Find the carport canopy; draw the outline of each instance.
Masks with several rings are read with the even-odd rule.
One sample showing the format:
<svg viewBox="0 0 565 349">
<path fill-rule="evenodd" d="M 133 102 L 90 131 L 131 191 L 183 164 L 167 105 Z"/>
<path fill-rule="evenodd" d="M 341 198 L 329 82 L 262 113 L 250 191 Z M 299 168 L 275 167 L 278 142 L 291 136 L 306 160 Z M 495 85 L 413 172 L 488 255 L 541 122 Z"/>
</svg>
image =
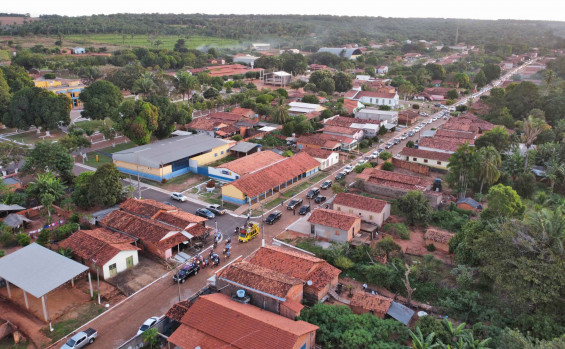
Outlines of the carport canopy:
<svg viewBox="0 0 565 349">
<path fill-rule="evenodd" d="M 36 243 L 33 243 L 0 259 L 0 277 L 38 298 L 43 296 L 60 286 L 88 270 L 89 268 L 73 260 L 40 245 Z"/>
</svg>

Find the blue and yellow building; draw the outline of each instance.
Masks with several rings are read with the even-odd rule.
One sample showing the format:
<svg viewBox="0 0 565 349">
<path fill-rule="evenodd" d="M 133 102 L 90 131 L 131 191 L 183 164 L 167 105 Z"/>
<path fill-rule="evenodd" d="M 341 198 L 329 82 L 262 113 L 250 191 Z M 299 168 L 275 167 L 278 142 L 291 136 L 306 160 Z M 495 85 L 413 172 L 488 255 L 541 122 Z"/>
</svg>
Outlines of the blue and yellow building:
<svg viewBox="0 0 565 349">
<path fill-rule="evenodd" d="M 191 135 L 174 137 L 138 147 L 117 152 L 112 155 L 114 164 L 121 172 L 157 181 L 167 180 L 189 172 L 208 175 L 208 169 L 207 165 L 229 155 L 229 149 L 237 142 L 230 140 L 215 138 L 203 134 Z"/>
<path fill-rule="evenodd" d="M 35 86 L 40 88 L 44 88 L 48 90 L 57 94 L 64 94 L 68 96 L 71 101 L 71 108 L 76 108 L 81 106 L 81 102 L 79 96 L 85 87 L 80 80 L 51 79 L 35 79 L 34 82 Z"/>
</svg>

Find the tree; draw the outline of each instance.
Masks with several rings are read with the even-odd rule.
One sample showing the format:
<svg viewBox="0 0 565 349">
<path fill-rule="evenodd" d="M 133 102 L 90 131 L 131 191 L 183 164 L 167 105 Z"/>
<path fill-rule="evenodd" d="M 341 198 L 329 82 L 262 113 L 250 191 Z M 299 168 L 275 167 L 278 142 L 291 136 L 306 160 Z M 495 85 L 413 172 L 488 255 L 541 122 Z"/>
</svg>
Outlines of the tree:
<svg viewBox="0 0 565 349">
<path fill-rule="evenodd" d="M 334 183 L 331 188 L 332 188 L 332 192 L 335 194 L 342 193 L 346 191 L 346 189 L 342 184 L 338 183 Z"/>
<path fill-rule="evenodd" d="M 500 172 L 499 169 L 501 165 L 501 158 L 499 152 L 492 146 L 488 146 L 486 147 L 480 148 L 477 154 L 478 158 L 477 161 L 481 165 L 477 167 L 479 176 L 481 183 L 479 192 L 482 193 L 483 186 L 485 182 L 489 185 L 491 185 L 497 181 L 500 176 Z"/>
<path fill-rule="evenodd" d="M 319 70 L 315 71 L 311 74 L 309 79 L 309 83 L 314 84 L 318 89 L 321 83 L 324 79 L 332 79 L 333 75 L 329 70 Z"/>
<path fill-rule="evenodd" d="M 77 74 L 88 87 L 90 85 L 99 79 L 102 78 L 103 74 L 99 67 L 93 66 L 87 66 L 85 67 L 80 67 L 77 73 Z"/>
<path fill-rule="evenodd" d="M 142 333 L 143 342 L 147 344 L 150 349 L 157 348 L 159 344 L 160 339 L 157 328 L 150 328 L 148 329 Z M 183 39 L 178 39 L 181 40 Z"/>
<path fill-rule="evenodd" d="M 60 179 L 50 172 L 45 173 L 40 173 L 37 175 L 37 179 L 29 184 L 26 190 L 27 194 L 32 197 L 37 198 L 39 202 L 45 206 L 50 216 L 50 205 L 59 201 L 63 197 L 65 188 Z"/>
<path fill-rule="evenodd" d="M 10 103 L 11 96 L 10 89 L 10 88 L 4 76 L 4 74 L 2 70 L 0 70 L 0 116 L 2 116 L 8 110 Z"/>
<path fill-rule="evenodd" d="M 527 150 L 530 148 L 537 138 L 539 134 L 545 130 L 550 128 L 550 126 L 546 124 L 544 120 L 535 118 L 530 115 L 523 123 L 523 131 L 522 140 L 525 145 Z M 529 155 L 529 151 L 526 150 L 524 165 L 524 171 L 526 171 L 528 167 Z"/>
<path fill-rule="evenodd" d="M 91 146 L 91 142 L 82 134 L 79 135 L 71 133 L 68 133 L 58 141 L 70 152 L 74 152 L 82 148 L 87 148 Z"/>
<path fill-rule="evenodd" d="M 200 90 L 200 83 L 196 77 L 188 73 L 189 72 L 180 71 L 176 73 L 176 74 L 173 80 L 173 85 L 177 93 L 181 95 L 184 101 L 185 95 L 189 98 L 194 90 Z"/>
<path fill-rule="evenodd" d="M 481 213 L 481 218 L 487 219 L 500 218 L 520 218 L 523 214 L 525 210 L 525 207 L 516 191 L 511 187 L 501 184 L 497 184 L 489 189 L 487 196 L 488 207 Z"/>
<path fill-rule="evenodd" d="M 140 145 L 149 143 L 151 134 L 158 128 L 159 114 L 157 107 L 149 103 L 142 100 L 132 101 L 134 100 L 125 100 L 120 107 L 120 119 L 118 120 L 118 126 L 121 131 L 136 144 Z"/>
<path fill-rule="evenodd" d="M 538 211 L 531 211 L 526 214 L 524 221 L 524 223 L 535 231 L 541 242 L 553 248 L 555 252 L 562 255 L 564 253 L 565 229 L 565 215 L 560 207 L 554 209 L 544 208 Z"/>
<path fill-rule="evenodd" d="M 415 144 L 414 141 L 411 140 L 407 142 L 406 147 L 410 148 L 414 148 Z"/>
<path fill-rule="evenodd" d="M 529 81 L 525 81 L 512 87 L 512 84 L 507 87 L 507 91 L 504 97 L 504 101 L 505 105 L 509 110 L 514 119 L 521 119 L 527 116 L 532 109 L 533 109 L 540 98 L 539 90 L 538 86 Z"/>
<path fill-rule="evenodd" d="M 288 112 L 288 108 L 285 102 L 286 102 L 284 98 L 280 98 L 278 104 L 275 108 L 273 112 L 274 119 L 275 119 L 277 123 L 283 125 L 289 121 L 290 117 Z"/>
<path fill-rule="evenodd" d="M 0 68 L 9 87 L 9 92 L 12 94 L 26 87 L 34 87 L 34 83 L 33 80 L 29 74 L 23 67 L 16 65 L 10 65 L 8 66 L 1 66 Z"/>
<path fill-rule="evenodd" d="M 11 100 L 8 112 L 4 114 L 3 122 L 9 127 L 14 127 L 27 130 L 31 125 L 49 130 L 56 129 L 60 123 L 67 125 L 70 123 L 70 109 L 71 101 L 65 94 L 56 94 L 45 89 L 34 87 L 26 87 L 14 93 Z"/>
<path fill-rule="evenodd" d="M 158 87 L 155 81 L 155 76 L 149 72 L 145 72 L 143 75 L 133 82 L 131 90 L 134 94 L 140 94 L 143 96 L 148 96 L 156 92 Z"/>
<path fill-rule="evenodd" d="M 447 181 L 452 187 L 456 186 L 459 197 L 465 197 L 469 183 L 470 177 L 476 168 L 477 160 L 476 150 L 467 143 L 466 143 L 459 146 L 456 152 L 450 156 L 448 166 L 449 172 L 447 177 Z"/>
<path fill-rule="evenodd" d="M 319 104 L 320 101 L 319 100 L 315 95 L 304 95 L 303 99 L 302 97 L 302 102 L 304 103 Z"/>
<path fill-rule="evenodd" d="M 89 187 L 88 194 L 92 201 L 92 203 L 103 207 L 107 207 L 112 206 L 123 200 L 123 186 L 121 182 L 121 178 L 120 173 L 116 166 L 113 163 L 101 165 L 91 177 Z"/>
<path fill-rule="evenodd" d="M 319 87 L 318 85 L 319 90 L 323 91 L 330 95 L 334 93 L 336 87 L 335 84 L 334 80 L 331 78 L 325 78 L 320 82 Z"/>
<path fill-rule="evenodd" d="M 389 159 L 393 156 L 392 153 L 385 151 L 384 151 L 379 154 L 379 158 L 383 160 L 384 161 L 388 160 Z"/>
<path fill-rule="evenodd" d="M 335 83 L 335 91 L 340 92 L 344 92 L 348 91 L 353 87 L 353 83 L 351 75 L 344 72 L 337 72 L 333 77 L 333 79 Z M 327 92 L 324 88 L 321 87 L 319 88 Z M 374 67 L 373 70 L 374 72 Z"/>
<path fill-rule="evenodd" d="M 79 208 L 86 209 L 94 206 L 93 202 L 93 198 L 90 197 L 90 184 L 92 181 L 92 177 L 95 172 L 93 171 L 86 171 L 79 174 L 73 181 L 73 191 L 71 197 L 72 202 Z"/>
<path fill-rule="evenodd" d="M 179 38 L 176 42 L 174 46 L 173 50 L 179 52 L 184 53 L 188 52 L 188 49 L 186 47 L 186 40 L 181 38 Z"/>
<path fill-rule="evenodd" d="M 11 142 L 0 142 L 0 166 L 5 167 L 14 162 L 18 162 L 23 159 L 27 152 L 27 148 Z"/>
<path fill-rule="evenodd" d="M 425 65 L 425 69 L 428 70 L 429 74 L 430 74 L 432 79 L 435 80 L 441 80 L 445 79 L 446 73 L 444 66 L 438 64 L 432 63 Z"/>
<path fill-rule="evenodd" d="M 410 225 L 417 223 L 427 224 L 431 218 L 431 208 L 428 200 L 421 191 L 413 190 L 415 191 L 410 191 L 402 197 L 397 200 L 397 205 L 399 209 L 406 217 Z"/>
<path fill-rule="evenodd" d="M 454 78 L 454 81 L 459 84 L 459 87 L 462 88 L 468 88 L 472 87 L 470 83 L 470 81 L 469 76 L 465 73 L 457 73 Z"/>
<path fill-rule="evenodd" d="M 377 247 L 386 254 L 387 260 L 388 260 L 390 253 L 395 252 L 401 251 L 401 247 L 397 244 L 396 244 L 391 236 L 386 236 L 381 240 L 377 243 Z"/>
<path fill-rule="evenodd" d="M 474 78 L 474 83 L 478 86 L 476 87 L 481 88 L 487 84 L 487 80 L 483 70 L 481 70 Z"/>
<path fill-rule="evenodd" d="M 25 159 L 25 164 L 22 169 L 22 173 L 27 174 L 34 174 L 48 172 L 52 172 L 66 180 L 67 179 L 72 178 L 72 171 L 74 164 L 73 158 L 62 144 L 49 141 L 40 141 L 35 144 L 34 148 L 28 151 L 28 154 Z"/>
<path fill-rule="evenodd" d="M 415 332 L 409 331 L 409 333 L 412 339 L 412 347 L 415 349 L 430 349 L 434 348 L 439 347 L 440 343 L 434 343 L 435 332 L 432 332 L 424 338 L 424 337 L 419 327 L 416 327 Z"/>
<path fill-rule="evenodd" d="M 210 87 L 203 93 L 203 97 L 207 99 L 216 98 L 220 95 L 219 91 L 215 88 L 214 87 Z"/>
<path fill-rule="evenodd" d="M 490 83 L 492 81 L 499 78 L 501 73 L 501 69 L 499 65 L 495 64 L 488 64 L 486 65 L 485 65 L 482 71 L 484 74 L 486 79 L 486 83 Z"/>
<path fill-rule="evenodd" d="M 158 123 L 157 129 L 152 133 L 159 139 L 163 139 L 169 137 L 171 133 L 175 130 L 175 124 L 184 125 L 191 122 L 192 109 L 186 104 L 178 104 L 172 103 L 168 97 L 153 95 L 146 98 L 145 101 L 157 107 L 159 112 Z"/>
<path fill-rule="evenodd" d="M 456 89 L 452 89 L 448 91 L 446 95 L 448 99 L 452 99 L 454 100 L 460 97 Z"/>
<path fill-rule="evenodd" d="M 382 170 L 387 171 L 394 171 L 394 164 L 390 162 L 384 162 L 382 166 Z"/>
<path fill-rule="evenodd" d="M 81 114 L 82 117 L 102 120 L 108 117 L 114 119 L 118 118 L 117 117 L 119 107 L 123 100 L 123 96 L 119 88 L 109 81 L 99 80 L 88 86 L 81 92 L 80 97 L 83 104 L 84 108 Z"/>
<path fill-rule="evenodd" d="M 483 133 L 480 137 L 476 139 L 475 144 L 475 148 L 479 149 L 490 146 L 494 147 L 498 152 L 504 152 L 508 150 L 510 146 L 510 137 L 508 133 L 506 128 L 501 126 L 497 126 L 492 129 Z"/>
</svg>

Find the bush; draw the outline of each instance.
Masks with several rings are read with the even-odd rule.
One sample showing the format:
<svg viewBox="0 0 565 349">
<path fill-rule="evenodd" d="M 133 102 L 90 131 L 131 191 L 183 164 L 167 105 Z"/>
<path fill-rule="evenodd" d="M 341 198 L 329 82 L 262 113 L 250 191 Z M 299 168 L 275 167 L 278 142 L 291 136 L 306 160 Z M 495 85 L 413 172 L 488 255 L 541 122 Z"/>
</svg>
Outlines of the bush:
<svg viewBox="0 0 565 349">
<path fill-rule="evenodd" d="M 16 239 L 14 234 L 10 231 L 5 230 L 7 231 L 2 231 L 0 235 L 0 244 L 4 247 L 12 247 L 16 245 Z"/>
<path fill-rule="evenodd" d="M 75 232 L 80 228 L 79 224 L 73 223 L 68 223 L 60 226 L 56 229 L 51 232 L 51 237 L 55 242 L 63 240 Z"/>
<path fill-rule="evenodd" d="M 39 234 L 36 241 L 39 244 L 43 246 L 47 246 L 50 242 L 50 236 L 51 238 L 50 230 L 46 229 L 43 229 Z"/>
<path fill-rule="evenodd" d="M 434 252 L 436 250 L 435 245 L 434 245 L 430 243 L 430 244 L 426 246 L 426 249 L 430 252 Z"/>
<path fill-rule="evenodd" d="M 420 105 L 418 104 L 414 104 L 413 103 L 412 108 L 417 110 L 420 109 Z"/>
<path fill-rule="evenodd" d="M 3 258 L 5 254 L 5 250 L 0 250 L 0 259 L 2 256 Z"/>
<path fill-rule="evenodd" d="M 30 236 L 24 233 L 18 233 L 16 236 L 18 243 L 21 247 L 26 246 L 30 244 L 31 240 Z"/>
<path fill-rule="evenodd" d="M 355 166 L 353 170 L 356 173 L 362 173 L 364 169 L 368 168 L 372 168 L 372 167 L 371 163 L 368 163 L 367 161 L 367 163 L 360 165 Z"/>
<path fill-rule="evenodd" d="M 56 79 L 56 74 L 54 73 L 47 73 L 42 76 L 46 79 Z"/>
<path fill-rule="evenodd" d="M 393 156 L 392 153 L 385 151 L 384 151 L 380 153 L 379 158 L 385 161 L 389 159 Z"/>
<path fill-rule="evenodd" d="M 410 238 L 410 233 L 408 229 L 405 224 L 401 223 L 387 223 L 383 228 L 384 231 L 388 233 L 399 237 L 403 240 L 409 240 Z"/>
<path fill-rule="evenodd" d="M 459 232 L 463 226 L 463 225 L 467 223 L 469 219 L 468 211 L 464 213 L 459 211 L 453 203 L 449 208 L 450 209 L 439 210 L 432 212 L 431 221 L 432 224 L 444 229 L 454 232 Z"/>
<path fill-rule="evenodd" d="M 239 141 L 243 140 L 243 137 L 242 136 L 238 134 L 239 135 L 235 135 L 230 138 L 235 141 Z"/>
<path fill-rule="evenodd" d="M 74 213 L 70 216 L 69 221 L 69 222 L 74 223 L 78 223 L 80 222 L 80 218 L 78 214 L 76 213 Z"/>
<path fill-rule="evenodd" d="M 382 166 L 382 170 L 387 171 L 394 171 L 394 165 L 390 162 L 384 162 Z"/>
<path fill-rule="evenodd" d="M 215 181 L 211 180 L 209 182 L 208 180 L 206 187 L 209 188 L 215 188 Z"/>
</svg>

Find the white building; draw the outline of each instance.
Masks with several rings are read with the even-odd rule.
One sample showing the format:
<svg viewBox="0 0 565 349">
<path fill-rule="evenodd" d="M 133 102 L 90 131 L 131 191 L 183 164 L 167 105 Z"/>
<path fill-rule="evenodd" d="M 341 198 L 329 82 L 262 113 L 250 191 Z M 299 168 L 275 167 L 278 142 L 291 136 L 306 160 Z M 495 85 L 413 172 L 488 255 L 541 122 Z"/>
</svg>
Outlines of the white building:
<svg viewBox="0 0 565 349">
<path fill-rule="evenodd" d="M 354 215 L 360 217 L 362 221 L 374 224 L 381 227 L 390 215 L 391 204 L 386 201 L 367 197 L 348 193 L 339 193 L 332 202 L 333 208 L 334 210 Z"/>
<path fill-rule="evenodd" d="M 330 150 L 318 148 L 306 147 L 301 150 L 304 151 L 320 163 L 319 170 L 324 170 L 338 163 L 339 161 L 339 152 L 334 152 Z"/>
<path fill-rule="evenodd" d="M 384 75 L 386 75 L 387 74 L 389 69 L 388 66 L 379 66 L 377 69 L 377 74 Z"/>
<path fill-rule="evenodd" d="M 309 113 L 311 112 L 320 111 L 320 112 L 326 109 L 326 108 L 318 104 L 307 103 L 299 102 L 292 102 L 290 103 L 289 104 L 289 113 L 291 116 Z"/>
<path fill-rule="evenodd" d="M 398 111 L 386 111 L 380 110 L 376 108 L 363 108 L 365 109 L 358 110 L 355 114 L 355 118 L 360 119 L 379 121 L 386 121 L 387 124 L 397 124 L 398 118 Z"/>
<path fill-rule="evenodd" d="M 260 51 L 269 51 L 271 47 L 270 48 L 270 44 L 266 43 L 252 43 L 251 47 L 253 50 Z"/>
<path fill-rule="evenodd" d="M 233 61 L 235 63 L 250 64 L 248 65 L 254 66 L 254 63 L 259 57 L 254 56 L 250 55 L 246 54 L 248 55 L 238 55 L 234 56 Z"/>
<path fill-rule="evenodd" d="M 377 105 L 381 106 L 382 105 L 388 106 L 392 108 L 397 108 L 399 105 L 399 97 L 397 93 L 385 93 L 369 91 L 361 91 L 352 99 L 356 99 L 365 104 Z"/>
</svg>

